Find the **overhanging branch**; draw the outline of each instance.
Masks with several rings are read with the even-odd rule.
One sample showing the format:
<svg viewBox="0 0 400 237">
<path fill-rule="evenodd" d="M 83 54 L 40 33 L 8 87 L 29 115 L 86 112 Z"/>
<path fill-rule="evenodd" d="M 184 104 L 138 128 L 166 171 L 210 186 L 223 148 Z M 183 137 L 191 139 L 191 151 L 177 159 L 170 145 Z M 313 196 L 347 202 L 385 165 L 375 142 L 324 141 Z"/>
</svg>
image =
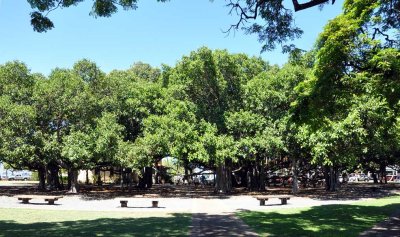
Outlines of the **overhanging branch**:
<svg viewBox="0 0 400 237">
<path fill-rule="evenodd" d="M 312 0 L 308 2 L 304 3 L 298 3 L 298 0 L 292 0 L 294 8 L 294 9 L 296 12 L 299 11 L 316 6 L 325 3 L 330 1 L 328 0 Z M 332 0 L 332 5 L 335 1 L 336 0 Z"/>
</svg>

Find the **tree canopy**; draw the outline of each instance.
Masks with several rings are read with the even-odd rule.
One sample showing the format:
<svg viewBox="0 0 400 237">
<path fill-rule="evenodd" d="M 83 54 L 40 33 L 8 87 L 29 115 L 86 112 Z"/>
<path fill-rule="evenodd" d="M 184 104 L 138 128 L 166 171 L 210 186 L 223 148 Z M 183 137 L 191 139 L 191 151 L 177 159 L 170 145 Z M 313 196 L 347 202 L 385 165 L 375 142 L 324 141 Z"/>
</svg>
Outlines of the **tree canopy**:
<svg viewBox="0 0 400 237">
<path fill-rule="evenodd" d="M 314 48 L 310 52 L 297 51 L 291 55 L 289 62 L 282 66 L 271 65 L 260 58 L 202 47 L 185 56 L 175 65 L 156 68 L 141 62 L 134 63 L 128 70 L 115 70 L 108 73 L 103 73 L 95 63 L 85 59 L 76 62 L 71 69 L 54 69 L 48 77 L 38 74 L 32 74 L 24 63 L 17 61 L 0 64 L 0 160 L 16 168 L 27 168 L 39 171 L 40 187 L 60 188 L 59 170 L 68 171 L 70 191 L 78 191 L 77 172 L 82 169 L 94 169 L 98 175 L 100 169 L 105 168 L 122 173 L 134 171 L 140 174 L 141 181 L 150 179 L 143 187 L 151 186 L 151 166 L 157 167 L 163 157 L 174 157 L 189 178 L 194 166 L 212 170 L 217 174 L 215 191 L 230 192 L 233 185 L 240 185 L 250 190 L 263 190 L 276 174 L 284 174 L 287 181 L 292 179 L 293 193 L 298 191 L 298 178 L 306 184 L 323 173 L 327 189 L 333 191 L 337 189 L 339 174 L 356 170 L 369 171 L 375 177 L 385 177 L 386 167 L 400 165 L 400 89 L 399 84 L 400 58 L 398 22 L 387 18 L 391 14 L 386 1 L 346 0 L 344 4 L 343 13 L 328 23 L 318 38 Z M 136 5 L 136 0 L 123 3 Z M 74 0 L 61 2 L 72 5 Z"/>
</svg>

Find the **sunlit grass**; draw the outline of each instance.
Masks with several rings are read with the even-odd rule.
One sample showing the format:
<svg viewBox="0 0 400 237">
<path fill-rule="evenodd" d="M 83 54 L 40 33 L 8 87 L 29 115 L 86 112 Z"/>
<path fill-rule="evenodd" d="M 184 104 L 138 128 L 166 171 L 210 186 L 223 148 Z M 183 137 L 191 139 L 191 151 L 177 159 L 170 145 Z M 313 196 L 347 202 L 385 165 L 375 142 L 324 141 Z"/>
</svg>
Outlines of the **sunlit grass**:
<svg viewBox="0 0 400 237">
<path fill-rule="evenodd" d="M 362 201 L 347 205 L 329 205 L 306 208 L 299 208 L 276 210 L 265 212 L 252 212 L 248 211 L 238 213 L 238 216 L 244 220 L 249 226 L 262 236 L 316 236 L 320 237 L 327 236 L 358 236 L 361 232 L 370 228 L 375 224 L 383 220 L 396 210 L 400 208 L 400 196 L 396 196 L 386 198 Z"/>
</svg>

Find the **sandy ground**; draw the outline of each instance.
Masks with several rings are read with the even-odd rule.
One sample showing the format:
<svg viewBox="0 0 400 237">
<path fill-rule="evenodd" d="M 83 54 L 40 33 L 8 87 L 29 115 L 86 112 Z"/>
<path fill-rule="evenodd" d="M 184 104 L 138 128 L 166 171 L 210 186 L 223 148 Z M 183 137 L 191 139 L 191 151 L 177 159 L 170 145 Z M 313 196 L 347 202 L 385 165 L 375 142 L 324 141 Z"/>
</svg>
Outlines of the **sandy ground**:
<svg viewBox="0 0 400 237">
<path fill-rule="evenodd" d="M 77 196 L 65 196 L 56 202 L 56 205 L 49 205 L 42 199 L 32 199 L 29 204 L 22 204 L 16 197 L 0 196 L 0 208 L 21 208 L 55 210 L 71 210 L 94 211 L 108 211 L 131 212 L 148 212 L 155 213 L 159 212 L 164 213 L 199 213 L 216 214 L 231 213 L 244 210 L 254 210 L 261 211 L 288 208 L 307 207 L 334 204 L 348 204 L 360 200 L 322 200 L 300 197 L 293 197 L 289 200 L 287 205 L 280 205 L 280 200 L 276 198 L 272 198 L 266 202 L 266 206 L 259 206 L 259 201 L 250 196 L 237 196 L 222 198 L 153 198 L 140 196 L 124 198 L 122 197 L 110 199 L 94 200 L 88 199 L 83 196 L 75 195 Z M 121 208 L 119 200 L 128 200 L 128 208 Z M 151 208 L 151 201 L 159 200 L 159 208 Z"/>
<path fill-rule="evenodd" d="M 16 197 L 9 194 L 0 195 L 0 208 L 24 208 L 35 209 L 58 210 L 106 211 L 159 213 L 194 213 L 217 214 L 232 213 L 244 210 L 253 210 L 262 211 L 287 208 L 310 207 L 315 206 L 335 204 L 348 204 L 371 197 L 374 193 L 366 193 L 366 195 L 351 198 L 321 199 L 318 197 L 311 196 L 293 197 L 289 200 L 287 205 L 280 205 L 280 200 L 277 198 L 272 198 L 267 201 L 265 206 L 260 206 L 258 200 L 254 197 L 248 195 L 226 196 L 209 196 L 211 197 L 199 196 L 203 198 L 177 197 L 152 197 L 139 195 L 124 197 L 114 197 L 105 195 L 102 199 L 101 195 L 97 196 L 83 195 L 64 195 L 64 197 L 56 202 L 56 205 L 49 205 L 42 199 L 32 199 L 29 204 L 22 204 Z M 0 189 L 8 190 L 13 187 L 18 188 L 31 188 L 36 186 L 38 182 L 22 181 L 14 182 L 4 181 L 0 181 Z M 120 200 L 128 200 L 128 208 L 120 208 Z M 159 208 L 150 208 L 153 200 L 159 201 Z M 396 192 L 400 192 L 398 188 L 388 191 L 391 193 Z M 185 188 L 187 192 L 193 191 L 188 187 Z M 19 191 L 22 194 L 27 191 Z M 350 193 L 354 191 L 348 189 Z"/>
</svg>

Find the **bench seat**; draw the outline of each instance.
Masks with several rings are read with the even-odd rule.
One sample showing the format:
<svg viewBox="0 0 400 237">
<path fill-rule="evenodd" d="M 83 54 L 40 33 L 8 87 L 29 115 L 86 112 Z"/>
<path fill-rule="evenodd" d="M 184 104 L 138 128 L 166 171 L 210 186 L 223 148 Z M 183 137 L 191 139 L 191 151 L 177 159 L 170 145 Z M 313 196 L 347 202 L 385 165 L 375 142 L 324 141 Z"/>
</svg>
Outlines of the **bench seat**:
<svg viewBox="0 0 400 237">
<path fill-rule="evenodd" d="M 128 200 L 124 199 L 122 200 L 120 200 L 121 207 L 127 207 Z M 158 205 L 159 201 L 155 200 L 154 200 L 150 203 L 152 203 L 152 207 L 154 208 L 158 208 Z"/>
<path fill-rule="evenodd" d="M 275 198 L 277 198 L 281 200 L 281 204 L 284 205 L 288 204 L 287 203 L 287 200 L 290 200 L 291 196 L 285 195 L 278 195 L 274 196 L 256 196 L 256 199 L 260 201 L 260 206 L 265 206 L 265 201 L 268 201 L 268 199 Z"/>
<path fill-rule="evenodd" d="M 31 199 L 42 199 L 47 202 L 48 202 L 49 205 L 54 205 L 56 200 L 63 198 L 63 196 L 55 196 L 37 195 L 20 195 L 15 197 L 19 198 L 17 199 L 20 200 L 25 204 L 28 204 Z"/>
</svg>

